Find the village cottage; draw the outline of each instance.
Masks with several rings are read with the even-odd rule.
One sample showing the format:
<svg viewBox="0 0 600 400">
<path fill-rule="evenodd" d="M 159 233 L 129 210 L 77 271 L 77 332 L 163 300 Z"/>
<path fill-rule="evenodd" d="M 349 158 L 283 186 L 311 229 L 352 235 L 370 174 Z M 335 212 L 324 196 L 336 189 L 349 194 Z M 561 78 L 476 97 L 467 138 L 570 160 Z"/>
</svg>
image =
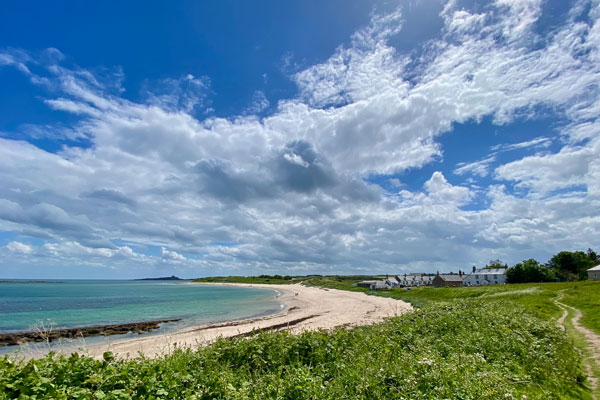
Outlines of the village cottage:
<svg viewBox="0 0 600 400">
<path fill-rule="evenodd" d="M 495 284 L 502 284 L 506 283 L 506 268 L 482 269 L 477 269 L 473 266 L 473 272 L 466 276 L 463 282 L 464 286 L 477 286 Z"/>
<path fill-rule="evenodd" d="M 452 287 L 463 286 L 463 279 L 467 276 L 460 272 L 457 274 L 452 273 L 450 274 L 441 274 L 437 273 L 432 282 L 432 286 L 435 288 L 444 287 Z"/>
<path fill-rule="evenodd" d="M 600 265 L 598 265 L 594 267 L 587 270 L 588 274 L 588 278 L 589 280 L 600 281 Z"/>
</svg>

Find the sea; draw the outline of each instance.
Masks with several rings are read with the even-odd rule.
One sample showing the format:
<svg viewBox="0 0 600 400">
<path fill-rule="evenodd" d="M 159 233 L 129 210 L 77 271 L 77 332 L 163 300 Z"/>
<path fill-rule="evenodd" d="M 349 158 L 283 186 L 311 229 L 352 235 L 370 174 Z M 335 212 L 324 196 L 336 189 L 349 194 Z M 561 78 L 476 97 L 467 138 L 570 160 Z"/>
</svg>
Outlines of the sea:
<svg viewBox="0 0 600 400">
<path fill-rule="evenodd" d="M 161 328 L 148 334 L 163 333 L 183 329 L 187 326 L 218 323 L 235 320 L 258 317 L 278 312 L 284 307 L 278 300 L 280 293 L 272 289 L 250 288 L 223 286 L 181 284 L 181 281 L 46 280 L 0 282 L 0 333 L 5 333 L 136 322 L 164 319 L 182 318 L 180 322 L 164 324 Z M 0 353 L 5 353 L 10 348 L 4 348 Z"/>
</svg>

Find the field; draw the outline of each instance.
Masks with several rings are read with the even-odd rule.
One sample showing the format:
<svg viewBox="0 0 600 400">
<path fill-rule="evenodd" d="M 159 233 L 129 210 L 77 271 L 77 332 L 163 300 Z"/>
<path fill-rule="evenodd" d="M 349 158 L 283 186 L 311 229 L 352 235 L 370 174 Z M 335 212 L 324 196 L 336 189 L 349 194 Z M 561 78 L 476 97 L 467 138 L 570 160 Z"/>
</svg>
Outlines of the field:
<svg viewBox="0 0 600 400">
<path fill-rule="evenodd" d="M 592 282 L 588 281 L 556 283 L 495 285 L 481 287 L 433 288 L 428 287 L 420 288 L 374 291 L 354 286 L 360 280 L 334 276 L 332 277 L 315 277 L 305 280 L 303 284 L 344 290 L 359 291 L 370 294 L 396 298 L 407 301 L 417 307 L 421 307 L 437 303 L 452 302 L 460 299 L 469 301 L 488 302 L 495 302 L 499 300 L 506 300 L 517 304 L 533 315 L 545 320 L 558 319 L 562 311 L 554 302 L 560 294 L 564 303 L 579 309 L 583 312 L 582 324 L 600 335 L 600 282 Z"/>
<path fill-rule="evenodd" d="M 369 293 L 405 299 L 420 307 L 415 311 L 374 326 L 302 334 L 296 337 L 285 333 L 261 333 L 251 338 L 222 339 L 213 345 L 193 351 L 176 349 L 159 359 L 116 360 L 110 353 L 99 361 L 80 355 L 65 358 L 53 355 L 37 361 L 13 361 L 7 358 L 0 359 L 0 399 L 27 398 L 170 399 L 174 398 L 207 399 L 442 399 L 592 399 L 581 358 L 573 345 L 575 338 L 559 329 L 555 321 L 563 312 L 553 301 L 562 294 L 562 301 L 585 311 L 586 326 L 592 327 L 597 321 L 596 310 L 587 304 L 598 304 L 600 284 L 588 283 L 508 285 L 482 288 L 466 288 L 395 290 Z M 365 291 L 352 285 L 353 279 L 346 277 L 310 277 L 304 283 L 318 286 Z"/>
<path fill-rule="evenodd" d="M 322 279 L 327 279 L 326 277 L 318 276 L 297 276 L 265 275 L 259 276 L 237 276 L 215 277 L 208 277 L 195 279 L 194 282 L 201 283 L 233 283 L 256 284 L 291 284 L 302 283 L 306 281 L 311 281 L 318 282 Z M 341 281 L 347 281 L 351 283 L 348 287 L 351 287 L 351 284 L 361 280 L 376 279 L 381 279 L 381 276 L 336 276 L 335 279 Z"/>
</svg>

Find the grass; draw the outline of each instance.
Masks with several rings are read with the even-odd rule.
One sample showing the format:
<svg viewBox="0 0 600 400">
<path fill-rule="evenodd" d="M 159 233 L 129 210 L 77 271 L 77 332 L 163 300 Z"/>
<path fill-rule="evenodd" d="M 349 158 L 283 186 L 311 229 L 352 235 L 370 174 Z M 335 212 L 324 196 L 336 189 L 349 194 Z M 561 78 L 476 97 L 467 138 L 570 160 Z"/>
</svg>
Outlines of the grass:
<svg viewBox="0 0 600 400">
<path fill-rule="evenodd" d="M 516 303 L 535 316 L 545 320 L 557 319 L 561 314 L 561 310 L 554 302 L 560 291 L 564 294 L 563 302 L 581 310 L 583 315 L 581 323 L 588 328 L 600 334 L 600 311 L 597 307 L 600 303 L 600 282 L 589 282 L 539 283 L 495 285 L 475 287 L 435 288 L 430 287 L 414 288 L 410 290 L 398 289 L 375 291 L 354 286 L 361 279 L 339 279 L 335 277 L 316 277 L 306 280 L 305 284 L 314 286 L 364 292 L 368 294 L 394 298 L 407 301 L 417 307 L 422 307 L 437 303 L 450 302 L 462 299 L 489 302 L 495 302 L 501 299 Z"/>
<path fill-rule="evenodd" d="M 600 312 L 599 308 L 600 302 L 600 282 L 594 282 L 589 281 L 585 282 L 579 282 L 566 285 L 563 295 L 562 302 L 566 304 L 579 309 L 582 313 L 581 324 L 599 334 L 600 334 Z"/>
<path fill-rule="evenodd" d="M 206 283 L 233 283 L 256 284 L 295 284 L 302 283 L 315 279 L 317 280 L 323 278 L 319 276 L 285 276 L 285 277 L 278 275 L 264 275 L 260 276 L 238 276 L 216 277 L 208 277 L 195 279 L 193 282 Z M 381 276 L 338 276 L 335 278 L 342 281 L 347 280 L 353 282 L 361 280 L 376 279 L 381 279 Z"/>
<path fill-rule="evenodd" d="M 482 287 L 370 291 L 352 285 L 368 277 L 328 277 L 314 276 L 288 279 L 268 277 L 256 278 L 239 277 L 217 278 L 210 281 L 257 283 L 292 283 L 302 281 L 308 285 L 356 291 L 406 300 L 419 308 L 415 311 L 376 325 L 328 332 L 311 332 L 295 336 L 285 333 L 261 333 L 251 338 L 222 339 L 210 346 L 191 351 L 175 349 L 173 353 L 158 359 L 138 358 L 118 361 L 109 353 L 100 361 L 79 355 L 67 357 L 51 355 L 37 361 L 13 360 L 7 357 L 0 358 L 0 398 L 119 399 L 356 399 L 591 399 L 579 354 L 573 345 L 582 346 L 582 338 L 569 329 L 568 334 L 559 329 L 554 321 L 562 312 L 553 302 L 560 290 L 564 295 L 562 301 L 583 310 L 582 323 L 598 332 L 596 311 L 592 305 L 599 304 L 600 283 L 561 283 L 510 285 Z"/>
<path fill-rule="evenodd" d="M 213 277 L 199 278 L 194 280 L 193 282 L 204 283 L 234 283 L 257 284 L 288 284 L 299 283 L 299 281 L 292 278 L 288 279 L 283 278 L 267 277 L 261 277 L 231 276 L 226 277 Z"/>
<path fill-rule="evenodd" d="M 578 355 L 564 333 L 551 324 L 533 316 L 522 307 L 514 307 L 503 298 L 495 302 L 457 300 L 453 303 L 435 304 L 377 325 L 357 328 L 352 330 L 338 329 L 331 332 L 312 332 L 295 336 L 284 333 L 262 333 L 250 339 L 223 339 L 210 346 L 193 351 L 176 350 L 173 354 L 154 360 L 139 357 L 132 360 L 117 360 L 107 353 L 104 360 L 99 361 L 77 355 L 66 357 L 51 355 L 41 360 L 12 362 L 7 358 L 0 359 L 0 399 L 23 398 L 171 399 L 175 398 L 200 399 L 483 399 L 589 399 Z"/>
</svg>

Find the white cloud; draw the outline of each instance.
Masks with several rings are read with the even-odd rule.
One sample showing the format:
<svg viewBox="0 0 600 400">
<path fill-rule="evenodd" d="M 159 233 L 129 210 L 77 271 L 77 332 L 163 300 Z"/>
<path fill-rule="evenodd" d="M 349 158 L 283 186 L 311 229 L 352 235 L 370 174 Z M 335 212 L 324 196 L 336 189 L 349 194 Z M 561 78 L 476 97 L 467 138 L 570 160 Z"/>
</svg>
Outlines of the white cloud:
<svg viewBox="0 0 600 400">
<path fill-rule="evenodd" d="M 162 247 L 161 250 L 161 254 L 164 259 L 174 261 L 186 261 L 186 258 L 182 255 L 174 251 L 166 249 L 167 248 Z"/>
<path fill-rule="evenodd" d="M 270 103 L 266 96 L 264 92 L 259 90 L 260 91 L 255 91 L 252 97 L 252 101 L 250 105 L 245 112 L 248 114 L 259 114 L 267 109 L 270 105 Z"/>
<path fill-rule="evenodd" d="M 208 78 L 188 76 L 149 84 L 146 101 L 138 104 L 121 97 L 119 70 L 106 79 L 81 69 L 63 67 L 51 50 L 46 61 L 24 52 L 0 52 L 0 64 L 21 69 L 33 83 L 52 87 L 59 94 L 45 101 L 51 108 L 78 115 L 82 121 L 74 126 L 52 128 L 51 134 L 88 138 L 90 148 L 67 147 L 55 155 L 22 141 L 0 138 L 0 230 L 44 240 L 27 254 L 32 264 L 73 265 L 155 268 L 165 265 L 189 266 L 194 275 L 284 271 L 341 273 L 362 268 L 379 272 L 399 268 L 443 269 L 500 258 L 510 263 L 526 257 L 545 257 L 565 248 L 594 246 L 591 239 L 600 236 L 598 112 L 600 102 L 595 86 L 599 80 L 600 6 L 592 3 L 589 25 L 574 17 L 543 38 L 536 36 L 534 26 L 541 12 L 539 1 L 499 1 L 477 13 L 457 8 L 453 1 L 444 9 L 444 36 L 426 43 L 419 58 L 398 52 L 391 43 L 394 35 L 401 34 L 401 12 L 374 17 L 369 25 L 355 34 L 349 46 L 338 48 L 330 58 L 293 75 L 299 96 L 278 103 L 268 116 L 245 115 L 229 118 L 198 118 L 198 111 L 210 104 Z M 435 172 L 419 191 L 403 187 L 399 194 L 382 193 L 381 189 L 362 181 L 371 174 L 394 174 L 416 169 L 443 157 L 439 136 L 452 133 L 452 124 L 474 122 L 490 116 L 496 124 L 508 124 L 520 117 L 536 119 L 539 107 L 550 110 L 565 120 L 560 139 L 544 137 L 491 149 L 497 152 L 526 148 L 548 150 L 550 142 L 563 145 L 556 153 L 531 155 L 496 167 L 491 178 L 525 192 L 518 195 L 504 186 L 492 186 L 481 193 L 449 183 L 441 171 Z M 500 157 L 492 154 L 478 161 L 458 165 L 454 173 L 486 176 Z M 146 255 L 131 243 L 161 248 L 160 256 Z M 257 94 L 257 113 L 269 105 Z M 468 212 L 466 207 L 475 197 L 483 203 Z M 385 178 L 395 187 L 401 187 L 398 178 Z M 198 254 L 199 259 L 181 255 Z"/>
<path fill-rule="evenodd" d="M 498 167 L 495 172 L 497 178 L 516 182 L 517 186 L 529 189 L 542 195 L 556 190 L 568 188 L 577 185 L 586 185 L 600 178 L 589 168 L 594 165 L 600 154 L 600 141 L 595 140 L 584 146 L 565 146 L 556 154 L 530 156 Z"/>
<path fill-rule="evenodd" d="M 396 188 L 404 186 L 403 185 L 403 183 L 397 178 L 392 178 L 388 180 L 391 186 Z"/>
<path fill-rule="evenodd" d="M 454 186 L 449 183 L 441 172 L 436 171 L 429 180 L 425 182 L 424 187 L 429 194 L 430 198 L 434 199 L 440 203 L 461 205 L 467 203 L 472 196 L 468 188 L 459 186 Z"/>
<path fill-rule="evenodd" d="M 499 144 L 491 147 L 490 149 L 496 151 L 509 151 L 513 150 L 526 148 L 530 147 L 539 148 L 547 148 L 552 144 L 552 140 L 549 138 L 543 137 L 539 137 L 528 141 L 510 144 Z"/>
<path fill-rule="evenodd" d="M 454 171 L 455 174 L 459 175 L 463 175 L 468 173 L 482 177 L 489 175 L 490 164 L 496 161 L 496 157 L 493 155 L 484 159 L 470 163 L 459 163 Z"/>
<path fill-rule="evenodd" d="M 10 251 L 15 253 L 28 254 L 32 253 L 33 252 L 33 248 L 29 245 L 20 242 L 14 241 L 10 241 L 5 247 Z"/>
</svg>

